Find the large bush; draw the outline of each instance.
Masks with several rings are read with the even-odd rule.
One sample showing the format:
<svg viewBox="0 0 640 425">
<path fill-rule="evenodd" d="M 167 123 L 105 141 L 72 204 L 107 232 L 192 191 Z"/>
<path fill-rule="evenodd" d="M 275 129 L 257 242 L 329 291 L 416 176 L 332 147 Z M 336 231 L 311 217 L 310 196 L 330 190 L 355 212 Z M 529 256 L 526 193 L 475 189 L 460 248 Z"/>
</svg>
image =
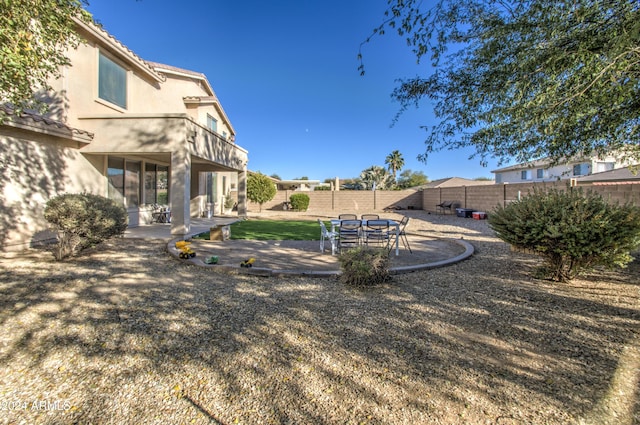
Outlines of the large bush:
<svg viewBox="0 0 640 425">
<path fill-rule="evenodd" d="M 629 254 L 640 246 L 640 208 L 628 204 L 622 205 L 607 203 L 600 195 L 577 188 L 567 188 L 566 192 L 556 189 L 545 190 L 536 189 L 529 195 L 504 207 L 499 207 L 489 215 L 489 224 L 499 238 L 515 247 L 536 253 L 544 257 L 546 263 L 539 271 L 538 276 L 558 281 L 567 281 L 598 266 L 610 268 L 616 266 L 623 267 L 633 259 Z"/>
<path fill-rule="evenodd" d="M 390 263 L 389 256 L 389 251 L 386 249 L 369 249 L 362 247 L 358 247 L 344 252 L 339 255 L 338 259 L 340 263 L 342 272 L 339 279 L 346 284 L 356 286 L 367 286 L 379 284 L 390 280 L 389 267 Z"/>
<path fill-rule="evenodd" d="M 85 248 L 92 246 L 111 237 L 123 234 L 127 227 L 127 214 L 124 207 L 112 200 L 97 195 L 82 193 L 84 194 L 65 194 L 52 198 L 47 202 L 44 213 L 44 217 L 52 226 L 57 235 L 57 243 L 54 249 L 54 255 L 58 260 L 74 254 Z"/>
<path fill-rule="evenodd" d="M 297 211 L 306 211 L 309 205 L 310 199 L 308 195 L 303 193 L 298 193 L 290 196 L 291 208 Z"/>
<path fill-rule="evenodd" d="M 262 209 L 262 204 L 272 200 L 275 196 L 277 192 L 276 186 L 268 176 L 260 173 L 253 174 L 248 174 L 246 192 L 248 200 L 260 204 L 260 212 Z"/>
</svg>

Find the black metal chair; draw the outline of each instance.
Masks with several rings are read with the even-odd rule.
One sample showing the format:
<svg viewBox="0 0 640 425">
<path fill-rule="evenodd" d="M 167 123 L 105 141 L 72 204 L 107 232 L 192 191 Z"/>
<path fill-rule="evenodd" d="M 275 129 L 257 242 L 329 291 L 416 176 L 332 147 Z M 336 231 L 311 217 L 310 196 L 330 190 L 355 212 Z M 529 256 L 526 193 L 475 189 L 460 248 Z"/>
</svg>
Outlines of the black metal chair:
<svg viewBox="0 0 640 425">
<path fill-rule="evenodd" d="M 341 220 L 339 229 L 338 233 L 339 239 L 339 247 L 340 253 L 344 249 L 356 247 L 360 245 L 361 241 L 361 220 Z"/>
<path fill-rule="evenodd" d="M 376 220 L 380 219 L 379 215 L 377 214 L 364 214 L 360 217 L 363 221 L 368 220 Z"/>
<path fill-rule="evenodd" d="M 436 206 L 437 212 L 439 212 L 445 214 L 447 209 L 451 212 L 453 212 L 454 201 L 445 201 L 438 204 Z"/>
<path fill-rule="evenodd" d="M 339 220 L 357 220 L 358 218 L 356 214 L 340 214 L 338 217 Z"/>
<path fill-rule="evenodd" d="M 373 242 L 378 246 L 383 246 L 388 249 L 390 241 L 389 220 L 367 220 L 366 225 L 364 229 L 364 237 L 366 245 L 369 246 Z"/>
</svg>

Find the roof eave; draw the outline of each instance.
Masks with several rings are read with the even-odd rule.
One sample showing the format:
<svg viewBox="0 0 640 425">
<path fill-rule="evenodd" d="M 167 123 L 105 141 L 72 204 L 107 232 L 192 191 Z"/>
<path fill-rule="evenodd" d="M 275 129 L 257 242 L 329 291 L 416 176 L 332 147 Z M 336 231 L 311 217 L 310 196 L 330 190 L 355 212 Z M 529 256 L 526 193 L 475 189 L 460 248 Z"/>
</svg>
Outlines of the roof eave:
<svg viewBox="0 0 640 425">
<path fill-rule="evenodd" d="M 219 101 L 215 95 L 210 97 L 212 99 L 203 99 L 202 97 L 194 96 L 187 96 L 183 97 L 184 104 L 198 104 L 196 105 L 205 104 L 212 104 L 220 114 L 227 125 L 232 135 L 236 134 L 235 130 L 222 106 Z"/>
<path fill-rule="evenodd" d="M 157 82 L 164 82 L 165 80 L 163 76 L 159 74 L 145 61 L 121 43 L 105 30 L 95 25 L 87 23 L 78 18 L 73 17 L 73 19 L 77 26 L 97 39 L 99 43 L 106 46 L 114 53 L 118 55 L 138 71 L 147 77 Z"/>
</svg>

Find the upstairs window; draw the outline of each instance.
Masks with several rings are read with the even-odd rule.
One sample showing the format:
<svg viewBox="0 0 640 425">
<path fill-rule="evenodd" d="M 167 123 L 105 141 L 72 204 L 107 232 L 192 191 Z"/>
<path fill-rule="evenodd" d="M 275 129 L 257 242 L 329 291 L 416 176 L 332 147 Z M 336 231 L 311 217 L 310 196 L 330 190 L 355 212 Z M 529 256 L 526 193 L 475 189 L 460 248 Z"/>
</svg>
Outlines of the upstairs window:
<svg viewBox="0 0 640 425">
<path fill-rule="evenodd" d="M 217 120 L 213 117 L 211 115 L 207 114 L 207 128 L 212 131 L 212 132 L 217 133 Z"/>
<path fill-rule="evenodd" d="M 589 163 L 583 163 L 579 164 L 575 164 L 573 167 L 573 175 L 576 176 L 588 175 L 589 173 Z"/>
<path fill-rule="evenodd" d="M 539 179 L 543 179 L 544 177 L 544 169 L 537 169 L 536 172 L 536 178 Z"/>
<path fill-rule="evenodd" d="M 532 178 L 532 171 L 530 170 L 522 170 L 521 173 L 521 180 L 531 180 Z"/>
<path fill-rule="evenodd" d="M 615 162 L 598 162 L 596 165 L 596 172 L 601 172 L 610 171 L 614 169 L 615 167 Z"/>
<path fill-rule="evenodd" d="M 127 88 L 126 70 L 122 67 L 101 53 L 99 54 L 98 96 L 99 98 L 125 109 L 127 106 L 126 96 Z"/>
</svg>

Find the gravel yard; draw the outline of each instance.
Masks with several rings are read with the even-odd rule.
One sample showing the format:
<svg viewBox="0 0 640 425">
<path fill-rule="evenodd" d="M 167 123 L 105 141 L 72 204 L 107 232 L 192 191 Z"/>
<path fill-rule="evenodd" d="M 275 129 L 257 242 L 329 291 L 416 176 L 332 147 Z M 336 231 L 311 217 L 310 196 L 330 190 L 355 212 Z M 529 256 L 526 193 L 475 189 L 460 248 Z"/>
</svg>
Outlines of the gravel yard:
<svg viewBox="0 0 640 425">
<path fill-rule="evenodd" d="M 0 424 L 191 424 L 640 424 L 640 262 L 618 271 L 601 271 L 564 285 L 531 278 L 537 258 L 513 252 L 494 237 L 484 221 L 415 213 L 411 233 L 465 239 L 477 249 L 470 259 L 447 267 L 395 276 L 387 285 L 364 289 L 347 288 L 335 279 L 295 277 L 284 278 L 221 274 L 169 257 L 164 242 L 116 239 L 59 264 L 45 251 L 29 251 L 23 257 L 0 260 Z"/>
</svg>

